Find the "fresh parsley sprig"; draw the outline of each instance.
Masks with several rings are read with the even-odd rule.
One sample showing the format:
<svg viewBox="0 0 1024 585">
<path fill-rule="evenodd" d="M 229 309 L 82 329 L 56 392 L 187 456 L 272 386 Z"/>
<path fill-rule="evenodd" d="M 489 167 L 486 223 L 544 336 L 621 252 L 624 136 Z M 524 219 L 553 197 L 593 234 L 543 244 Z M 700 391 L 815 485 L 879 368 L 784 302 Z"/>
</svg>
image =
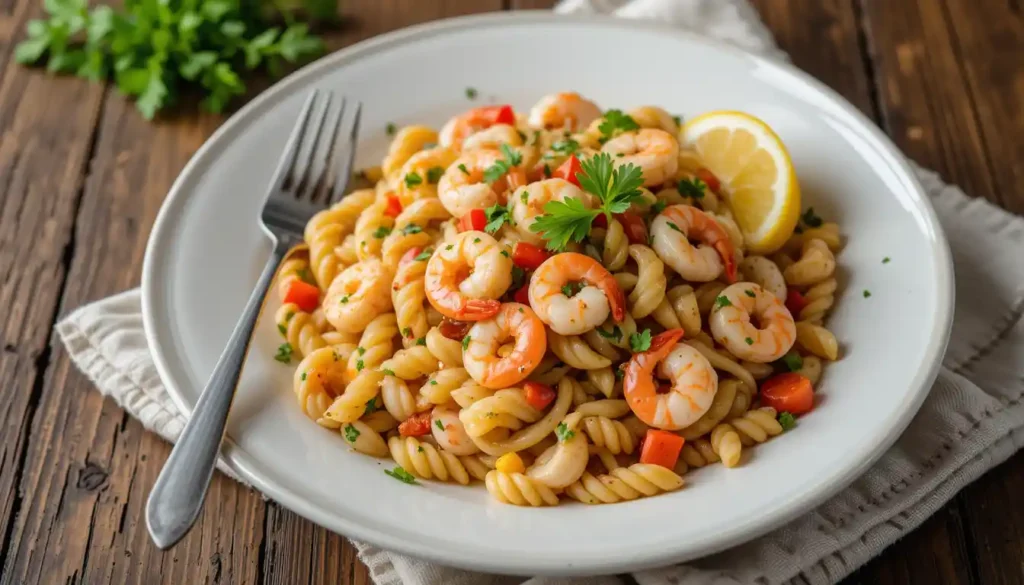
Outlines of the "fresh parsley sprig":
<svg viewBox="0 0 1024 585">
<path fill-rule="evenodd" d="M 601 122 L 598 126 L 598 130 L 601 134 L 599 142 L 603 144 L 621 132 L 625 132 L 639 129 L 639 124 L 630 116 L 617 109 L 613 109 L 606 112 Z"/>
<path fill-rule="evenodd" d="M 543 208 L 544 214 L 538 217 L 530 227 L 531 231 L 540 233 L 547 242 L 546 248 L 556 251 L 564 250 L 570 241 L 581 242 L 588 234 L 594 218 L 603 213 L 610 222 L 613 214 L 622 213 L 628 210 L 631 204 L 643 196 L 639 189 L 643 184 L 642 169 L 630 163 L 616 167 L 608 153 L 601 153 L 581 161 L 581 171 L 576 175 L 581 187 L 598 198 L 601 206 L 597 209 L 587 209 L 579 199 L 571 198 L 561 201 L 549 201 Z"/>
<path fill-rule="evenodd" d="M 501 144 L 500 149 L 504 157 L 493 164 L 484 171 L 484 180 L 489 184 L 494 183 L 507 173 L 514 167 L 522 164 L 522 155 L 518 152 L 514 150 L 507 144 Z"/>
</svg>

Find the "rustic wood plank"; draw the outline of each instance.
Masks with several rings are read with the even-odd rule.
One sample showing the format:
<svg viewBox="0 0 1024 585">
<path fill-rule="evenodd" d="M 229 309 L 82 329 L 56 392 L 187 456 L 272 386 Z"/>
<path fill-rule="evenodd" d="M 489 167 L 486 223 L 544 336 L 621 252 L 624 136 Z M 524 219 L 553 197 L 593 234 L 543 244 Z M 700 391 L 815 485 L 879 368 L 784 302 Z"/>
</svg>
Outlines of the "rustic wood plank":
<svg viewBox="0 0 1024 585">
<path fill-rule="evenodd" d="M 10 57 L 27 20 L 42 12 L 39 2 L 16 0 L 0 4 L 0 305 L 6 309 L 0 327 L 0 378 L 5 381 L 4 399 L 0 401 L 0 580 L 5 583 L 15 541 L 14 525 L 32 494 L 18 489 L 24 471 L 33 418 L 39 404 L 44 372 L 53 358 L 47 342 L 67 276 L 67 258 L 96 125 L 105 89 L 77 79 L 52 79 L 41 73 L 10 65 Z"/>
<path fill-rule="evenodd" d="M 977 1 L 952 0 L 940 7 L 952 42 L 949 48 L 956 56 L 965 80 L 974 118 L 979 127 L 981 140 L 989 161 L 988 171 L 997 194 L 997 201 L 1015 213 L 1024 213 L 1024 107 L 1024 9 L 1019 2 L 1000 0 Z M 973 564 L 979 583 L 1004 584 L 1024 582 L 1024 509 L 1007 503 L 1017 501 L 1024 490 L 1024 454 L 1019 454 L 964 490 L 961 499 L 967 532 L 974 546 Z"/>
<path fill-rule="evenodd" d="M 258 494 L 224 477 L 215 478 L 207 505 L 196 529 L 172 552 L 159 552 L 150 542 L 143 523 L 145 499 L 170 448 L 108 400 L 103 400 L 60 351 L 45 377 L 20 487 L 27 497 L 13 531 L 6 580 L 11 583 L 154 583 L 249 582 L 255 578 L 265 505 Z M 146 123 L 127 100 L 112 94 L 105 104 L 90 172 L 78 214 L 67 288 L 62 301 L 63 311 L 138 285 L 144 247 L 159 205 L 180 168 L 220 122 L 220 117 L 183 115 L 172 123 Z M 50 124 L 61 125 L 64 117 L 60 111 L 49 112 Z"/>
<path fill-rule="evenodd" d="M 846 0 L 803 0 L 784 2 L 757 0 L 755 4 L 780 46 L 791 55 L 793 63 L 833 88 L 866 114 L 880 122 L 894 117 L 890 103 L 876 103 L 872 63 L 867 58 L 867 38 L 860 26 L 860 12 L 853 2 Z M 957 509 L 954 503 L 887 550 L 878 558 L 850 576 L 848 583 L 897 584 L 971 583 L 966 567 L 969 550 Z M 881 48 L 869 47 L 884 53 L 891 52 L 886 44 L 880 44 Z M 944 558 L 949 562 L 933 562 L 934 557 Z"/>
<path fill-rule="evenodd" d="M 265 532 L 263 547 L 262 584 L 289 585 L 293 583 L 361 585 L 372 583 L 364 564 L 358 561 L 354 547 L 344 538 L 313 523 L 271 502 L 267 507 Z M 444 2 L 424 2 L 416 0 L 347 0 L 342 3 L 342 17 L 350 28 L 330 39 L 330 46 L 339 47 L 385 32 L 414 24 L 457 15 L 503 10 L 502 0 L 448 0 Z"/>
</svg>

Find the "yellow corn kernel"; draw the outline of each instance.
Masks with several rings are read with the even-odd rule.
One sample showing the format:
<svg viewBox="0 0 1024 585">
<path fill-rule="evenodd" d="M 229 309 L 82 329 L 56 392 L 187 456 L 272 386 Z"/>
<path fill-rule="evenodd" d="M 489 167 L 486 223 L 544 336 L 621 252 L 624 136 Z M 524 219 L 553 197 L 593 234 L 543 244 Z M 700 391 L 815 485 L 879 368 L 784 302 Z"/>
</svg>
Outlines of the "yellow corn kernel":
<svg viewBox="0 0 1024 585">
<path fill-rule="evenodd" d="M 525 466 L 522 460 L 518 454 L 513 452 L 500 456 L 496 461 L 495 464 L 496 469 L 501 472 L 510 474 L 513 473 L 525 473 Z"/>
</svg>

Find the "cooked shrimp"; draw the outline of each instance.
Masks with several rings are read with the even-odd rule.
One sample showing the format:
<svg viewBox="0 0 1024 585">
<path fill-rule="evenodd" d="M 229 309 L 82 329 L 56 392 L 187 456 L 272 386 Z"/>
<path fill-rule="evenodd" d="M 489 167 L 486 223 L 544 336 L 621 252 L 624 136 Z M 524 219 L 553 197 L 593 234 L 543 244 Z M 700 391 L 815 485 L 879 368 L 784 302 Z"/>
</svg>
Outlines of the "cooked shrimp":
<svg viewBox="0 0 1024 585">
<path fill-rule="evenodd" d="M 505 194 L 509 191 L 526 184 L 525 171 L 519 167 L 513 167 L 504 175 L 494 182 L 489 184 L 484 180 L 484 172 L 497 162 L 505 160 L 505 156 L 501 151 L 488 149 L 465 153 L 447 168 L 438 185 L 438 196 L 445 208 L 455 217 L 460 217 L 475 208 L 486 208 L 503 201 Z"/>
<path fill-rule="evenodd" d="M 576 131 L 586 127 L 594 120 L 602 116 L 602 112 L 597 105 L 574 92 L 568 92 L 548 95 L 542 98 L 531 108 L 528 123 L 531 127 L 543 129 L 558 129 Z"/>
<path fill-rule="evenodd" d="M 505 249 L 488 233 L 467 230 L 436 249 L 428 262 L 425 275 L 425 289 L 427 298 L 432 306 L 449 318 L 466 321 L 477 321 L 494 316 L 500 308 L 500 301 L 494 300 L 506 292 L 511 283 L 512 259 L 500 253 Z M 385 292 L 384 296 L 389 300 L 391 292 Z"/>
<path fill-rule="evenodd" d="M 434 408 L 431 415 L 431 432 L 439 447 L 458 456 L 472 455 L 480 451 L 467 433 L 457 411 L 453 409 L 439 406 Z"/>
<path fill-rule="evenodd" d="M 509 199 L 509 206 L 516 230 L 523 240 L 533 244 L 543 246 L 545 242 L 539 233 L 529 230 L 531 226 L 537 217 L 544 214 L 544 206 L 551 201 L 564 201 L 571 198 L 580 200 L 587 209 L 593 209 L 597 207 L 597 202 L 593 195 L 589 194 L 566 180 L 555 178 L 532 183 L 512 194 Z"/>
<path fill-rule="evenodd" d="M 709 318 L 711 332 L 716 341 L 722 345 L 738 358 L 760 363 L 772 362 L 784 356 L 792 347 L 796 339 L 796 329 L 793 317 L 780 299 L 757 284 L 750 282 L 740 282 L 730 285 L 721 292 Z M 757 322 L 752 322 L 752 316 Z"/>
<path fill-rule="evenodd" d="M 540 363 L 547 349 L 546 332 L 543 323 L 534 311 L 528 306 L 517 303 L 504 303 L 493 317 L 475 323 L 467 333 L 463 358 L 465 369 L 476 382 L 488 388 L 499 389 L 510 387 L 525 379 Z M 515 342 L 513 350 L 502 358 L 497 351 L 511 337 Z"/>
<path fill-rule="evenodd" d="M 530 280 L 529 291 L 530 304 L 543 322 L 559 335 L 576 335 L 584 333 L 602 324 L 610 313 L 617 324 L 625 317 L 625 297 L 613 275 L 597 261 L 583 254 L 569 252 L 554 255 L 538 267 Z M 574 285 L 581 286 L 572 297 L 565 295 Z"/>
<path fill-rule="evenodd" d="M 375 257 L 357 263 L 345 269 L 332 281 L 324 298 L 322 306 L 327 321 L 339 331 L 347 333 L 360 333 L 376 317 L 391 308 L 390 289 L 393 278 L 393 272 Z"/>
<path fill-rule="evenodd" d="M 707 282 L 715 280 L 724 270 L 729 281 L 734 282 L 736 278 L 734 248 L 728 234 L 711 216 L 695 207 L 680 204 L 667 207 L 652 222 L 651 231 L 653 238 L 652 246 L 662 260 L 689 282 Z M 697 241 L 699 245 L 695 246 L 690 241 Z"/>
<path fill-rule="evenodd" d="M 462 146 L 462 152 L 468 152 L 473 150 L 490 149 L 498 149 L 502 143 L 511 146 L 523 146 L 523 137 L 514 126 L 507 124 L 496 124 L 488 128 L 479 131 L 471 135 L 464 140 Z"/>
<path fill-rule="evenodd" d="M 711 407 L 718 385 L 718 376 L 711 364 L 696 348 L 676 342 L 683 336 L 683 329 L 672 329 L 655 336 L 648 351 L 635 354 L 626 366 L 623 382 L 623 393 L 631 409 L 640 420 L 653 427 L 668 430 L 677 430 L 691 425 L 703 416 Z M 656 365 L 658 375 L 671 381 L 668 393 L 659 393 L 654 377 Z"/>
<path fill-rule="evenodd" d="M 515 114 L 510 106 L 487 106 L 475 108 L 451 118 L 442 128 L 439 134 L 440 145 L 451 148 L 457 151 L 462 149 L 464 141 L 474 134 L 498 124 L 510 125 L 515 123 Z"/>
<path fill-rule="evenodd" d="M 617 167 L 631 162 L 642 170 L 644 186 L 659 185 L 671 181 L 678 167 L 679 146 L 677 140 L 669 133 L 659 129 L 642 129 L 621 134 L 605 143 L 601 150 L 612 155 L 612 159 Z"/>
<path fill-rule="evenodd" d="M 640 106 L 629 111 L 628 114 L 641 128 L 655 128 L 663 130 L 674 136 L 679 133 L 679 126 L 673 116 L 668 112 L 662 108 L 655 106 Z"/>
</svg>

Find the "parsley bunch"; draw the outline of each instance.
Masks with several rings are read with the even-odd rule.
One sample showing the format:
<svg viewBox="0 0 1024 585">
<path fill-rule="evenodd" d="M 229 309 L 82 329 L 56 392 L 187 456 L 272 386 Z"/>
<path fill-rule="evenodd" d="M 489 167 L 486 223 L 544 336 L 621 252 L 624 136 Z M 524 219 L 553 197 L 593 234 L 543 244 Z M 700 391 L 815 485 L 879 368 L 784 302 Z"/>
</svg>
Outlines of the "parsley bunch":
<svg viewBox="0 0 1024 585">
<path fill-rule="evenodd" d="M 570 241 L 581 242 L 588 235 L 593 219 L 603 213 L 610 222 L 613 214 L 622 213 L 628 210 L 631 204 L 643 196 L 639 189 L 643 184 L 642 169 L 630 163 L 615 168 L 610 154 L 602 153 L 581 161 L 581 171 L 577 175 L 580 186 L 586 191 L 596 196 L 600 202 L 599 209 L 587 209 L 581 200 L 571 198 L 561 201 L 549 201 L 543 208 L 544 214 L 538 217 L 530 227 L 531 231 L 540 233 L 547 242 L 547 248 L 555 251 L 564 250 Z"/>
<path fill-rule="evenodd" d="M 311 35 L 307 25 L 294 23 L 291 12 L 277 12 L 281 4 L 248 0 L 126 0 L 120 10 L 100 5 L 89 10 L 87 0 L 43 0 L 49 19 L 28 21 L 26 39 L 17 46 L 14 57 L 21 64 L 34 64 L 44 60 L 50 72 L 69 73 L 95 81 L 113 79 L 121 93 L 135 97 L 137 107 L 146 119 L 152 119 L 158 111 L 174 103 L 180 91 L 190 86 L 200 88 L 205 95 L 201 105 L 211 112 L 221 112 L 231 100 L 247 91 L 240 73 L 263 67 L 273 74 L 281 74 L 285 63 L 295 63 L 321 54 L 324 48 L 321 40 Z M 303 0 L 303 13 L 315 20 L 336 19 L 336 0 Z M 284 27 L 272 25 L 279 16 L 285 20 Z"/>
</svg>

